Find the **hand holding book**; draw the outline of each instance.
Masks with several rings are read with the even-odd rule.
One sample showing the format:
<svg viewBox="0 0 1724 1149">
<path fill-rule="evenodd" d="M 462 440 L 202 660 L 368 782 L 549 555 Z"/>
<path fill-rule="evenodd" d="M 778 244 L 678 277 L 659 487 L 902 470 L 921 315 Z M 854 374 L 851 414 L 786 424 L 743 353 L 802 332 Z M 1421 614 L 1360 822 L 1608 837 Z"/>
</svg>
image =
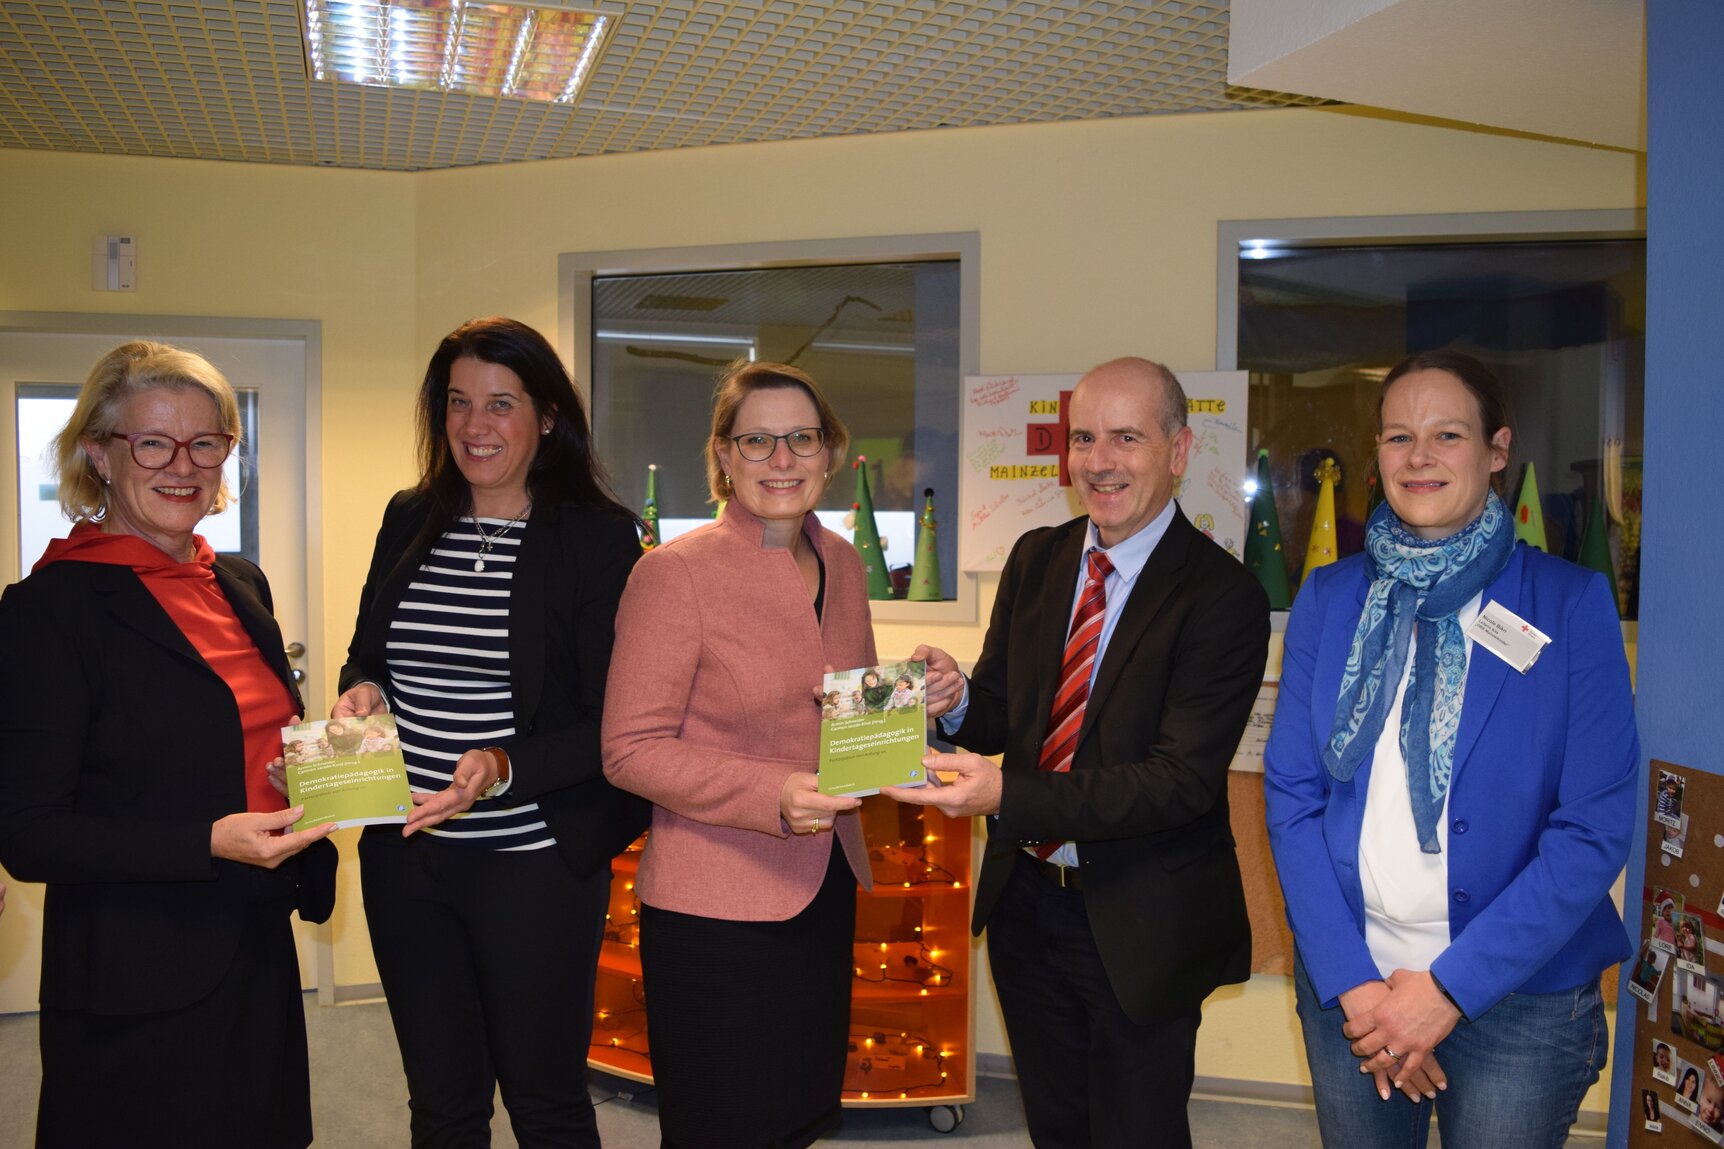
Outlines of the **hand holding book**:
<svg viewBox="0 0 1724 1149">
<path fill-rule="evenodd" d="M 795 834 L 829 832 L 836 828 L 838 816 L 861 806 L 861 798 L 822 793 L 819 788 L 819 777 L 813 773 L 797 772 L 788 776 L 781 791 L 780 804 L 781 817 L 789 832 Z"/>
<path fill-rule="evenodd" d="M 951 818 L 993 814 L 999 811 L 1002 788 L 999 767 L 989 759 L 973 753 L 946 754 L 930 751 L 922 759 L 930 784 L 913 787 L 893 786 L 882 787 L 881 793 L 898 801 L 910 804 L 936 807 Z"/>
<path fill-rule="evenodd" d="M 911 655 L 912 660 L 924 662 L 926 666 L 925 683 L 926 711 L 928 719 L 938 719 L 956 706 L 963 696 L 964 678 L 954 658 L 944 650 L 922 644 Z"/>
</svg>

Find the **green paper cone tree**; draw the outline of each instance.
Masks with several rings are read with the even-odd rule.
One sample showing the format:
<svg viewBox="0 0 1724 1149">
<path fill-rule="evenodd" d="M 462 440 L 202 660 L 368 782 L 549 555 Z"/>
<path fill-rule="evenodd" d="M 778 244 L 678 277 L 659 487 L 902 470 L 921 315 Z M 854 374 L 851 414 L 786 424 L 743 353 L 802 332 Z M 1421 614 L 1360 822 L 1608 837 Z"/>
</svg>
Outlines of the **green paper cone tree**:
<svg viewBox="0 0 1724 1149">
<path fill-rule="evenodd" d="M 1620 613 L 1620 603 L 1618 597 L 1618 585 L 1608 535 L 1608 523 L 1604 511 L 1604 499 L 1596 494 L 1592 499 L 1586 527 L 1580 546 L 1578 559 L 1579 565 L 1598 571 L 1607 578 L 1612 600 Z"/>
<path fill-rule="evenodd" d="M 649 464 L 646 496 L 641 518 L 644 525 L 641 541 L 643 551 L 651 550 L 659 544 L 659 511 L 656 499 L 656 464 Z"/>
<path fill-rule="evenodd" d="M 868 583 L 868 595 L 871 600 L 890 600 L 894 597 L 881 546 L 870 493 L 865 456 L 859 456 L 853 466 L 856 473 L 855 499 L 853 503 L 854 526 L 853 543 L 862 558 Z"/>
<path fill-rule="evenodd" d="M 1268 595 L 1272 609 L 1285 610 L 1291 605 L 1291 594 L 1271 478 L 1268 451 L 1259 450 L 1256 467 L 1256 488 L 1250 504 L 1250 521 L 1244 546 L 1243 561 L 1258 579 Z"/>
<path fill-rule="evenodd" d="M 1534 462 L 1529 461 L 1526 465 L 1514 517 L 1516 539 L 1547 553 L 1549 550 Z"/>
<path fill-rule="evenodd" d="M 937 547 L 936 526 L 932 487 L 924 490 L 925 504 L 920 518 L 914 562 L 907 597 L 908 601 L 942 601 L 942 580 Z"/>
</svg>

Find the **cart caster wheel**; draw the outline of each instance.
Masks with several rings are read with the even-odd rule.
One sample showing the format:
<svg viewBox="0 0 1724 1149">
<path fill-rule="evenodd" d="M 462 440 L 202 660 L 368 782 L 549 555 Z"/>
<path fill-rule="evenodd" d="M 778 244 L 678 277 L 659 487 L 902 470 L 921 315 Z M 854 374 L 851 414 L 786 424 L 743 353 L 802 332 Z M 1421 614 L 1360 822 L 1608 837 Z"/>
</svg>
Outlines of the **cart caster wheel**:
<svg viewBox="0 0 1724 1149">
<path fill-rule="evenodd" d="M 932 1128 L 943 1134 L 952 1132 L 964 1119 L 963 1105 L 942 1106 L 929 1107 L 927 1111 Z"/>
</svg>

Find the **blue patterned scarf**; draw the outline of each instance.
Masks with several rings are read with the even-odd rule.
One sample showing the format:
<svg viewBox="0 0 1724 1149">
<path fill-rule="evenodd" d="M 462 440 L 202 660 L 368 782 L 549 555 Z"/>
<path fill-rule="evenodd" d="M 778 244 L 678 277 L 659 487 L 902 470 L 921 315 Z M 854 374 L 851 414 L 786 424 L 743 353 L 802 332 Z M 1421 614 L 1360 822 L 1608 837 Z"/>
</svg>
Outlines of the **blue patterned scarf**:
<svg viewBox="0 0 1724 1149">
<path fill-rule="evenodd" d="M 1466 645 L 1456 614 L 1506 567 L 1516 541 L 1511 519 L 1501 499 L 1492 490 L 1481 515 L 1452 537 L 1428 542 L 1408 532 L 1386 502 L 1379 506 L 1366 527 L 1366 551 L 1374 573 L 1344 671 L 1331 737 L 1323 752 L 1324 764 L 1333 778 L 1347 782 L 1374 752 L 1404 670 L 1409 642 L 1416 628 L 1417 642 L 1413 668 L 1403 704 L 1400 744 L 1406 762 L 1412 811 L 1422 853 L 1440 853 L 1437 825 L 1449 787 L 1465 685 Z"/>
</svg>

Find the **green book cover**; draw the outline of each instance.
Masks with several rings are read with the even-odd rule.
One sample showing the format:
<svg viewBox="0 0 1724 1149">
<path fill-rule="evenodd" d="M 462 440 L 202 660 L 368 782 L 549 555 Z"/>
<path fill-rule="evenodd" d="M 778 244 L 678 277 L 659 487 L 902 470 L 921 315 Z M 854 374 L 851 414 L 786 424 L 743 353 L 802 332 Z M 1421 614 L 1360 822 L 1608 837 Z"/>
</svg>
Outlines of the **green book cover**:
<svg viewBox="0 0 1724 1149">
<path fill-rule="evenodd" d="M 819 791 L 835 795 L 864 796 L 877 793 L 883 785 L 918 786 L 927 784 L 921 760 L 926 748 L 925 661 L 910 661 L 832 672 L 824 676 L 819 764 Z"/>
<path fill-rule="evenodd" d="M 319 720 L 282 728 L 289 806 L 305 806 L 303 815 L 293 828 L 301 830 L 333 821 L 340 828 L 378 824 L 404 824 L 412 805 L 405 764 L 393 715 L 381 714 L 367 717 Z"/>
</svg>

